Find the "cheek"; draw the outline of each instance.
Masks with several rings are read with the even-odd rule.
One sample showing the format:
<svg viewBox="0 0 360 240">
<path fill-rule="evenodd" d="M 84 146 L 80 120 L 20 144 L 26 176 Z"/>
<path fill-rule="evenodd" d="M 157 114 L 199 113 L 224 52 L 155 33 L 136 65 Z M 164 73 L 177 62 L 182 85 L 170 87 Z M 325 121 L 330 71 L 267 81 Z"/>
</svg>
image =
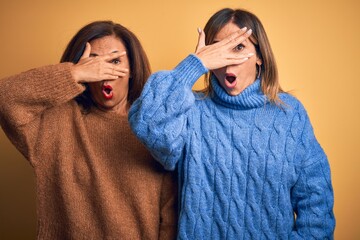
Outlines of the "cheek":
<svg viewBox="0 0 360 240">
<path fill-rule="evenodd" d="M 98 87 L 99 88 L 98 84 L 94 83 L 87 83 L 88 85 L 88 89 L 89 87 L 90 92 L 92 95 L 97 92 Z"/>
<path fill-rule="evenodd" d="M 244 67 L 246 70 L 246 71 L 251 73 L 256 72 L 256 59 L 257 58 L 253 57 L 244 63 Z"/>
<path fill-rule="evenodd" d="M 130 72 L 130 66 L 129 61 L 130 60 L 126 59 L 120 63 L 120 66 L 124 68 L 127 68 Z"/>
<path fill-rule="evenodd" d="M 212 71 L 212 72 L 215 76 L 217 79 L 221 79 L 225 76 L 226 70 L 225 68 L 220 68 L 222 69 L 217 69 Z"/>
<path fill-rule="evenodd" d="M 125 91 L 128 91 L 129 80 L 129 76 L 124 76 L 126 77 L 123 77 L 112 82 L 114 83 L 112 83 L 114 91 L 119 92 L 117 93 L 121 93 Z"/>
</svg>

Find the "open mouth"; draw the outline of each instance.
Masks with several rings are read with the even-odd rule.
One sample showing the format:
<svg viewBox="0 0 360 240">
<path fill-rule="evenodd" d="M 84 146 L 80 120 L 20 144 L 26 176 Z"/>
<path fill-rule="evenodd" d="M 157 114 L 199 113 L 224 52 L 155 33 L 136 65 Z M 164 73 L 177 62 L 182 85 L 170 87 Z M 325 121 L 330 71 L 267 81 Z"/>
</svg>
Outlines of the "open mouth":
<svg viewBox="0 0 360 240">
<path fill-rule="evenodd" d="M 102 90 L 103 96 L 107 99 L 111 99 L 113 96 L 113 90 L 111 86 L 109 85 L 104 85 L 102 86 Z"/>
<path fill-rule="evenodd" d="M 229 88 L 234 88 L 236 84 L 236 77 L 235 75 L 231 73 L 227 73 L 225 76 L 225 85 Z"/>
<path fill-rule="evenodd" d="M 226 76 L 226 80 L 231 83 L 235 81 L 236 79 L 236 77 L 234 76 Z"/>
</svg>

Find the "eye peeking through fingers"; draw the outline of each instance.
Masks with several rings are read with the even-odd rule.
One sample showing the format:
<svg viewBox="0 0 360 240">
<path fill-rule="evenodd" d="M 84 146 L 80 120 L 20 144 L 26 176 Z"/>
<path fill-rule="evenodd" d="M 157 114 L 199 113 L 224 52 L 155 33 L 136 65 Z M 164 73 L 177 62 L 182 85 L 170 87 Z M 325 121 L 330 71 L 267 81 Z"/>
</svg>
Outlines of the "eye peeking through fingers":
<svg viewBox="0 0 360 240">
<path fill-rule="evenodd" d="M 121 63 L 120 58 L 116 58 L 110 61 L 110 62 L 114 64 L 120 64 Z"/>
<path fill-rule="evenodd" d="M 238 44 L 234 49 L 236 51 L 240 51 L 244 49 L 246 47 L 242 44 Z"/>
</svg>

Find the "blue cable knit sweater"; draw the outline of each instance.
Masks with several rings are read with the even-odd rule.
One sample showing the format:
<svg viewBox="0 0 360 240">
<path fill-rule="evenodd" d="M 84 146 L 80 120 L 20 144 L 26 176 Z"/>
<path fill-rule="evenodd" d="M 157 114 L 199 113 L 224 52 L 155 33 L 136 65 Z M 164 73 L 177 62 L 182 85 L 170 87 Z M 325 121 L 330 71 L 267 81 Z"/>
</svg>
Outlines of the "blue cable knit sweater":
<svg viewBox="0 0 360 240">
<path fill-rule="evenodd" d="M 280 94 L 280 98 L 286 104 L 281 107 L 268 103 L 260 88 L 260 79 L 256 81 L 237 96 L 229 96 L 216 81 L 212 79 L 213 93 L 208 97 L 192 92 L 191 88 L 197 79 L 208 71 L 195 55 L 190 55 L 171 71 L 164 71 L 153 74 L 148 81 L 140 98 L 133 104 L 129 114 L 130 123 L 134 132 L 150 150 L 156 159 L 168 169 L 173 170 L 178 167 L 181 184 L 180 188 L 181 194 L 178 239 L 332 239 L 335 225 L 333 210 L 333 192 L 328 161 L 326 156 L 316 139 L 306 111 L 299 101 L 287 94 Z"/>
</svg>

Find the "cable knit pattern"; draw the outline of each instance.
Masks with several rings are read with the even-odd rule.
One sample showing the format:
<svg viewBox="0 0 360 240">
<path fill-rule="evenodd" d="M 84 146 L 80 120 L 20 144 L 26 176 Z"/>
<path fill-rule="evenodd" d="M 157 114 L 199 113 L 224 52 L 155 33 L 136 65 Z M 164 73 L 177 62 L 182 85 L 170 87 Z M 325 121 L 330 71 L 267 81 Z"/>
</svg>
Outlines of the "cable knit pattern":
<svg viewBox="0 0 360 240">
<path fill-rule="evenodd" d="M 213 78 L 213 93 L 208 97 L 191 91 L 191 87 L 199 77 L 208 71 L 195 55 L 190 55 L 172 71 L 163 71 L 152 75 L 144 89 L 142 95 L 131 107 L 129 117 L 131 126 L 134 132 L 151 151 L 158 161 L 171 171 L 178 165 L 181 182 L 181 195 L 178 239 L 332 239 L 335 225 L 333 210 L 333 192 L 330 176 L 330 168 L 325 154 L 315 138 L 311 124 L 304 108 L 298 100 L 287 94 L 281 94 L 280 98 L 285 104 L 281 107 L 270 104 L 260 90 L 260 79 L 256 81 L 237 96 L 229 96 Z"/>
</svg>

